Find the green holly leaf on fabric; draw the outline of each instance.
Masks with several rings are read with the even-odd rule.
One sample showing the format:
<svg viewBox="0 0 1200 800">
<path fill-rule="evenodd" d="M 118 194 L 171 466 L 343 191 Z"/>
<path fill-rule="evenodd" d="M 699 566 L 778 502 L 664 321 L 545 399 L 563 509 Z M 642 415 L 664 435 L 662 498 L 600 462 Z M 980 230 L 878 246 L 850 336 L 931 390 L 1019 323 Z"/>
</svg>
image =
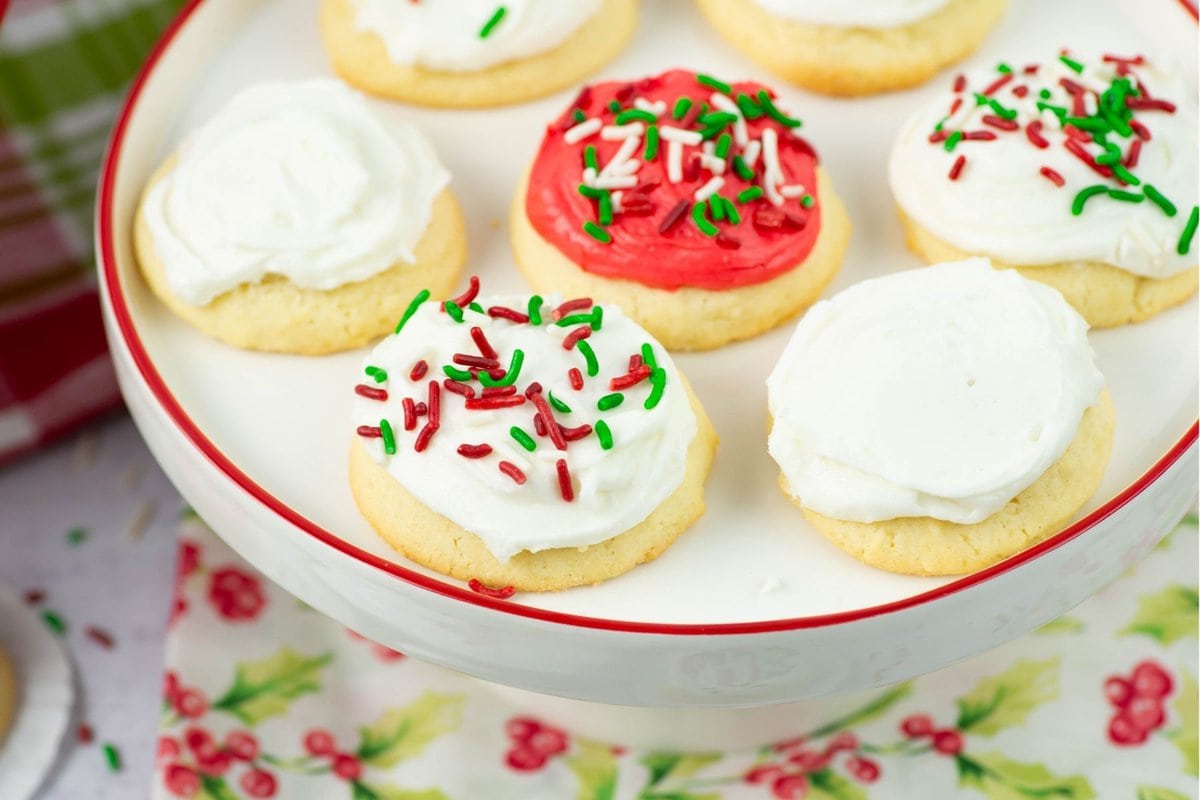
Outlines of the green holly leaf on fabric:
<svg viewBox="0 0 1200 800">
<path fill-rule="evenodd" d="M 1200 774 L 1198 767 L 1198 751 L 1200 751 L 1200 735 L 1198 735 L 1198 719 L 1200 708 L 1196 679 L 1182 671 L 1179 676 L 1180 689 L 1172 703 L 1176 725 L 1166 732 L 1166 737 L 1183 755 L 1185 772 L 1194 776 Z"/>
<path fill-rule="evenodd" d="M 1186 796 L 1173 790 L 1162 787 L 1148 786 L 1139 786 L 1137 790 L 1136 800 L 1191 800 Z"/>
<path fill-rule="evenodd" d="M 807 800 L 867 800 L 868 796 L 864 788 L 842 775 L 828 768 L 808 774 L 809 791 L 806 796 Z"/>
<path fill-rule="evenodd" d="M 640 761 L 650 772 L 647 786 L 656 786 L 667 778 L 680 779 L 690 777 L 705 767 L 721 759 L 721 754 L 713 753 L 704 753 L 688 754 L 672 752 L 652 752 L 642 757 Z"/>
<path fill-rule="evenodd" d="M 994 752 L 984 754 L 956 757 L 959 774 L 959 786 L 974 788 L 990 800 L 1029 800 L 1034 797 L 1043 800 L 1093 800 L 1095 794 L 1087 778 L 1081 775 L 1063 777 L 1052 774 L 1043 765 L 1013 761 L 1001 753 Z"/>
<path fill-rule="evenodd" d="M 1139 599 L 1138 610 L 1132 622 L 1120 632 L 1121 636 L 1137 634 L 1148 636 L 1167 646 L 1181 638 L 1197 636 L 1198 619 L 1200 619 L 1200 595 L 1195 588 L 1175 584 L 1155 593 L 1144 595 Z"/>
<path fill-rule="evenodd" d="M 461 723 L 461 712 L 464 699 L 462 695 L 447 695 L 429 691 L 408 706 L 387 711 L 372 724 L 360 729 L 360 743 L 356 753 L 361 761 L 376 767 L 389 768 L 404 760 L 420 754 L 428 744 L 440 736 L 456 730 Z"/>
<path fill-rule="evenodd" d="M 399 788 L 391 785 L 367 784 L 356 782 L 352 784 L 353 790 L 352 796 L 353 800 L 448 800 L 447 796 L 439 790 L 435 789 L 416 790 Z"/>
<path fill-rule="evenodd" d="M 576 796 L 577 800 L 614 800 L 617 775 L 617 765 L 616 760 L 608 746 L 585 740 L 577 740 L 578 750 L 564 760 L 567 766 L 575 775 L 579 784 Z"/>
<path fill-rule="evenodd" d="M 222 777 L 200 774 L 200 792 L 193 796 L 193 800 L 241 800 L 238 794 L 231 789 Z"/>
<path fill-rule="evenodd" d="M 883 715 L 893 706 L 910 695 L 912 691 L 912 682 L 908 681 L 890 687 L 865 705 L 854 711 L 823 726 L 812 732 L 811 738 L 821 738 L 843 729 L 855 727 Z"/>
<path fill-rule="evenodd" d="M 285 714 L 291 701 L 302 695 L 319 691 L 320 687 L 318 680 L 320 671 L 332 661 L 333 655 L 329 653 L 307 658 L 284 646 L 275 656 L 256 662 L 237 663 L 234 682 L 226 693 L 213 704 L 213 708 L 231 713 L 250 727 L 268 718 Z"/>
<path fill-rule="evenodd" d="M 1058 658 L 1042 661 L 1019 661 L 1005 673 L 982 680 L 970 693 L 958 700 L 959 716 L 956 724 L 960 730 L 983 736 L 992 736 L 1004 729 L 1023 723 L 1028 715 L 1039 706 L 1058 697 Z"/>
<path fill-rule="evenodd" d="M 1064 616 L 1054 620 L 1036 629 L 1034 633 L 1040 635 L 1073 634 L 1083 632 L 1085 625 L 1080 621 L 1073 618 Z"/>
</svg>

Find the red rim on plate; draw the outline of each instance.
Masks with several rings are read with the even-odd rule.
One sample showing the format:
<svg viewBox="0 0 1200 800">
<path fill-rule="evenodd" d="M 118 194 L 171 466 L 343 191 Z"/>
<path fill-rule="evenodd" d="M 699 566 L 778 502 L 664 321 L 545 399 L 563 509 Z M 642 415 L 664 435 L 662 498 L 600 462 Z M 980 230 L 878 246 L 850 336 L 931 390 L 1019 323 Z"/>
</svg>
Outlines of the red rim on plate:
<svg viewBox="0 0 1200 800">
<path fill-rule="evenodd" d="M 117 327 L 144 381 L 180 431 L 219 469 L 240 488 L 291 524 L 341 553 L 420 588 L 467 603 L 504 613 L 568 626 L 619 632 L 673 635 L 733 635 L 789 631 L 837 625 L 893 613 L 955 594 L 1012 570 L 1081 535 L 1134 499 L 1178 460 L 1198 439 L 1200 423 L 1193 423 L 1180 440 L 1142 476 L 1097 509 L 1045 541 L 992 566 L 932 590 L 889 603 L 830 614 L 745 623 L 689 624 L 647 623 L 606 619 L 551 611 L 487 597 L 441 579 L 430 577 L 375 555 L 345 541 L 300 514 L 252 480 L 225 456 L 201 431 L 181 407 L 151 361 L 131 317 L 118 275 L 113 230 L 113 197 L 121 152 L 127 128 L 146 82 L 163 55 L 203 0 L 189 0 L 159 39 L 134 80 L 116 122 L 106 153 L 99 191 L 97 217 L 101 254 L 101 267 Z M 1196 0 L 1178 0 L 1192 17 L 1198 19 Z"/>
</svg>

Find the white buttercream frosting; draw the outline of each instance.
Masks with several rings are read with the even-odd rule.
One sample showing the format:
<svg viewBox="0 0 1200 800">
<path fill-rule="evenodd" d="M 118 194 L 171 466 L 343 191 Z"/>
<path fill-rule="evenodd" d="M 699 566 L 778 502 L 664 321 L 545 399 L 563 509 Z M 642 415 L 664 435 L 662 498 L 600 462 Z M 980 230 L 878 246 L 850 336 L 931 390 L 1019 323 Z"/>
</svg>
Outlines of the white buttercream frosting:
<svg viewBox="0 0 1200 800">
<path fill-rule="evenodd" d="M 615 306 L 603 306 L 602 327 L 586 340 L 598 359 L 599 375 L 588 378 L 584 353 L 564 349 L 562 341 L 575 326 L 557 327 L 548 317 L 560 298 L 547 295 L 543 325 L 516 324 L 467 309 L 463 323 L 456 323 L 434 300 L 423 303 L 398 334 L 387 337 L 365 358 L 364 367 L 384 368 L 388 379 L 381 384 L 362 373 L 362 383 L 388 391 L 385 401 L 355 395 L 352 414 L 354 426 L 378 426 L 387 418 L 396 436 L 396 453 L 388 456 L 381 438 L 360 438 L 374 460 L 426 506 L 480 537 L 497 559 L 506 560 L 518 552 L 591 545 L 616 536 L 643 521 L 684 479 L 689 447 L 697 432 L 697 421 L 669 353 Z M 516 348 L 525 354 L 515 385 L 521 394 L 535 381 L 572 410 L 553 412 L 561 426 L 569 429 L 603 420 L 611 430 L 613 449 L 604 450 L 596 433 L 568 443 L 565 452 L 535 431 L 533 402 L 498 410 L 469 410 L 463 397 L 440 388 L 440 426 L 423 452 L 415 451 L 416 439 L 429 418 L 420 416 L 415 430 L 404 430 L 403 398 L 427 403 L 430 380 L 445 384 L 444 365 L 465 369 L 452 361 L 455 354 L 480 355 L 470 329 L 479 326 L 506 368 Z M 608 411 L 598 410 L 599 399 L 613 393 L 609 380 L 628 373 L 631 358 L 646 342 L 667 378 L 660 402 L 649 411 L 644 407 L 653 387 L 648 379 L 621 391 L 624 402 Z M 575 498 L 569 502 L 563 500 L 555 462 L 566 460 Z M 528 297 L 497 297 L 481 301 L 484 309 L 496 304 L 525 311 Z M 467 458 L 457 452 L 461 444 L 489 444 L 494 450 L 483 458 Z M 515 425 L 536 441 L 536 449 L 529 453 L 510 434 Z M 522 486 L 500 471 L 501 460 L 517 466 L 527 479 Z M 416 382 L 409 379 L 415 363 L 425 360 L 429 372 Z M 585 383 L 579 391 L 572 388 L 567 371 L 578 368 Z M 478 398 L 482 386 L 471 383 Z"/>
<path fill-rule="evenodd" d="M 268 275 L 281 275 L 300 287 L 326 290 L 368 278 L 400 262 L 414 263 L 414 248 L 430 222 L 433 201 L 450 180 L 428 141 L 412 126 L 385 123 L 373 114 L 362 96 L 334 80 L 260 83 L 235 94 L 223 109 L 184 141 L 173 168 L 149 191 L 144 206 L 145 219 L 172 292 L 187 304 L 202 305 L 239 285 L 256 283 Z"/>
<path fill-rule="evenodd" d="M 910 24 L 925 18 L 945 7 L 951 0 L 752 0 L 758 5 L 774 15 L 810 24 L 844 27 L 889 28 Z"/>
<path fill-rule="evenodd" d="M 353 0 L 356 25 L 377 35 L 383 40 L 390 58 L 394 63 L 452 72 L 466 72 L 480 70 L 502 63 L 547 52 L 564 41 L 599 11 L 603 0 L 513 0 L 503 3 L 485 0 Z M 485 28 L 502 6 L 504 15 L 483 35 Z"/>
<path fill-rule="evenodd" d="M 1076 435 L 1084 410 L 1096 402 L 1105 384 L 1087 340 L 1087 323 L 1052 289 L 1009 270 L 994 270 L 986 259 L 971 259 L 894 274 L 860 283 L 812 307 L 804 316 L 767 382 L 773 424 L 768 449 L 783 471 L 790 492 L 808 508 L 838 519 L 867 522 L 923 515 L 961 524 L 977 523 L 999 510 L 1060 458 Z"/>
<path fill-rule="evenodd" d="M 1072 109 L 1071 96 L 1060 82 L 1062 78 L 1104 92 L 1115 75 L 1114 67 L 1097 57 L 1079 58 L 1087 67 L 1082 76 L 1057 60 L 1043 64 L 1035 75 L 1028 75 L 1016 64 L 1014 79 L 993 95 L 1003 108 L 1015 111 L 1019 129 L 1008 133 L 983 122 L 983 116 L 996 113 L 989 105 L 977 105 L 973 92 L 981 92 L 1001 76 L 995 70 L 970 73 L 963 93 L 948 92 L 915 113 L 901 128 L 891 154 L 888 179 L 898 204 L 907 215 L 942 240 L 962 250 L 1020 266 L 1036 266 L 1077 260 L 1105 263 L 1144 277 L 1164 278 L 1197 265 L 1195 244 L 1187 255 L 1177 253 L 1181 234 L 1198 197 L 1197 120 L 1194 92 L 1150 65 L 1136 67 L 1136 73 L 1155 98 L 1167 99 L 1178 107 L 1175 113 L 1139 109 L 1134 118 L 1148 129 L 1151 139 L 1142 143 L 1133 173 L 1142 185 L 1130 187 L 1100 175 L 1064 147 L 1068 138 L 1054 113 L 1037 108 L 1038 101 Z M 1073 200 L 1082 189 L 1101 184 L 1141 196 L 1147 183 L 1177 206 L 1177 213 L 1171 217 L 1152 201 L 1125 202 L 1102 195 L 1088 199 L 1080 215 L 1072 214 Z M 994 141 L 960 141 L 950 153 L 943 142 L 928 141 L 937 124 L 945 118 L 955 97 L 964 98 L 960 109 L 943 122 L 943 131 L 987 131 L 997 135 Z M 1041 150 L 1029 141 L 1026 128 L 1041 120 L 1040 134 L 1050 145 Z M 1106 137 L 1127 155 L 1134 140 L 1114 133 Z M 1040 171 L 1045 167 L 1058 173 L 1066 183 L 1060 188 Z M 947 179 L 958 157 L 966 157 L 958 180 Z M 1086 149 L 1093 154 L 1102 152 L 1097 144 L 1087 143 Z M 1013 93 L 1021 85 L 1030 91 L 1022 98 Z M 1086 109 L 1095 112 L 1093 94 Z"/>
</svg>

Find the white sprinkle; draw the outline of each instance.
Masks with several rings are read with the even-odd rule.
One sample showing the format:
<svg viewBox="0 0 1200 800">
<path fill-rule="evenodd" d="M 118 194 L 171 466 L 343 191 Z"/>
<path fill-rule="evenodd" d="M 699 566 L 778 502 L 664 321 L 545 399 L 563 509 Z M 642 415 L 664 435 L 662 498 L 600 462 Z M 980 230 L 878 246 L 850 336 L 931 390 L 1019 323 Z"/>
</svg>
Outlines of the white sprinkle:
<svg viewBox="0 0 1200 800">
<path fill-rule="evenodd" d="M 590 186 L 594 186 L 597 178 L 597 173 L 595 169 L 590 167 L 588 167 L 583 170 L 583 184 Z"/>
<path fill-rule="evenodd" d="M 632 137 L 625 139 L 612 158 L 601 171 L 601 176 L 616 174 L 626 174 L 622 171 L 633 154 L 641 147 L 641 139 Z M 635 161 L 635 171 L 641 165 Z"/>
<path fill-rule="evenodd" d="M 722 177 L 715 176 L 695 191 L 694 196 L 695 202 L 702 202 L 706 200 L 721 189 L 724 185 L 725 181 Z"/>
<path fill-rule="evenodd" d="M 792 185 L 786 185 L 779 187 L 779 193 L 784 198 L 791 199 L 800 198 L 806 194 L 806 187 L 801 184 L 796 184 Z"/>
<path fill-rule="evenodd" d="M 641 136 L 645 130 L 644 124 L 640 122 L 634 122 L 623 125 L 616 125 L 604 126 L 600 131 L 600 138 L 604 140 L 614 141 Z"/>
<path fill-rule="evenodd" d="M 660 137 L 669 142 L 677 142 L 684 144 L 693 146 L 698 145 L 703 141 L 703 137 L 699 131 L 692 131 L 665 125 L 660 127 Z"/>
<path fill-rule="evenodd" d="M 631 158 L 618 165 L 606 168 L 605 174 L 614 175 L 630 175 L 635 174 L 640 170 L 642 163 L 641 159 Z"/>
<path fill-rule="evenodd" d="M 776 186 L 773 182 L 767 180 L 767 178 L 764 174 L 762 185 L 766 197 L 773 205 L 778 206 L 783 205 L 783 198 L 780 194 Z"/>
<path fill-rule="evenodd" d="M 726 170 L 726 161 L 710 154 L 702 153 L 699 157 L 699 161 L 702 167 L 710 171 L 715 175 L 723 175 Z"/>
<path fill-rule="evenodd" d="M 772 128 L 765 128 L 762 135 L 764 170 L 762 178 L 762 186 L 770 202 L 777 206 L 782 204 L 783 199 L 777 190 L 776 185 L 783 182 L 784 178 L 778 158 L 777 145 L 778 147 L 777 132 Z"/>
<path fill-rule="evenodd" d="M 667 178 L 670 183 L 679 183 L 682 179 L 682 143 L 678 141 L 672 141 L 668 140 L 667 151 Z"/>
<path fill-rule="evenodd" d="M 1084 102 L 1085 116 L 1094 116 L 1097 112 L 1097 104 L 1096 95 L 1090 92 L 1084 95 Z"/>
<path fill-rule="evenodd" d="M 1058 116 L 1048 109 L 1042 111 L 1040 118 L 1043 124 L 1043 127 L 1048 130 L 1061 130 L 1061 125 Z"/>
<path fill-rule="evenodd" d="M 737 119 L 734 124 L 734 142 L 740 146 L 744 146 L 749 140 L 748 130 L 740 108 L 724 94 L 714 92 L 710 98 L 710 103 L 715 107 L 736 115 Z"/>
<path fill-rule="evenodd" d="M 610 196 L 612 211 L 615 213 L 621 213 L 623 210 L 623 191 L 614 191 Z"/>
<path fill-rule="evenodd" d="M 784 581 L 778 577 L 774 576 L 768 576 L 763 582 L 760 588 L 760 594 L 765 595 L 777 592 L 785 586 Z"/>
<path fill-rule="evenodd" d="M 657 101 L 651 102 L 642 97 L 637 97 L 634 101 L 634 105 L 637 109 L 649 112 L 657 117 L 661 116 L 666 111 L 666 105 L 664 101 Z"/>
<path fill-rule="evenodd" d="M 567 144 L 576 144 L 584 139 L 593 135 L 602 128 L 602 121 L 598 118 L 591 118 L 575 125 L 569 129 L 564 133 L 563 140 Z"/>
<path fill-rule="evenodd" d="M 637 184 L 637 177 L 632 175 L 627 176 L 619 175 L 604 175 L 596 178 L 594 185 L 595 188 L 604 189 L 626 189 L 635 187 Z"/>
<path fill-rule="evenodd" d="M 761 151 L 761 142 L 756 139 L 748 142 L 743 151 L 743 159 L 748 167 L 753 168 L 757 162 Z"/>
</svg>

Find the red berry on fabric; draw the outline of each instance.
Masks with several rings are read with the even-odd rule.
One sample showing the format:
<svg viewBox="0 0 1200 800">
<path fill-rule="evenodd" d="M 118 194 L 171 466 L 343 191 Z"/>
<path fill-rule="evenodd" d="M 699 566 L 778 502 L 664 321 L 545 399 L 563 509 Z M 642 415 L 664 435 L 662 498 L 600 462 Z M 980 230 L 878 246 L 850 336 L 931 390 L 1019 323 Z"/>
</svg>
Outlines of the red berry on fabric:
<svg viewBox="0 0 1200 800">
<path fill-rule="evenodd" d="M 163 692 L 163 698 L 169 703 L 174 704 L 174 700 L 179 692 L 180 686 L 177 674 L 169 670 L 164 673 Z"/>
<path fill-rule="evenodd" d="M 530 736 L 527 741 L 527 747 L 543 755 L 550 756 L 565 752 L 568 748 L 568 739 L 562 731 L 555 728 L 546 727 Z"/>
<path fill-rule="evenodd" d="M 508 751 L 506 758 L 507 765 L 514 770 L 526 772 L 540 770 L 546 762 L 546 756 L 527 746 L 518 746 Z"/>
<path fill-rule="evenodd" d="M 802 770 L 806 772 L 812 772 L 819 771 L 828 767 L 831 761 L 831 757 L 824 753 L 808 750 L 801 750 L 792 754 L 788 758 L 789 762 L 796 765 Z"/>
<path fill-rule="evenodd" d="M 805 744 L 807 740 L 806 737 L 801 736 L 779 742 L 774 745 L 774 751 L 781 752 L 791 750 L 801 747 Z"/>
<path fill-rule="evenodd" d="M 385 662 L 392 662 L 400 660 L 404 658 L 406 654 L 380 644 L 375 643 L 373 646 L 373 652 L 378 659 Z"/>
<path fill-rule="evenodd" d="M 1170 694 L 1173 687 L 1173 682 L 1170 674 L 1154 661 L 1144 661 L 1135 666 L 1131 678 L 1133 691 L 1137 696 L 1158 699 L 1165 697 Z"/>
<path fill-rule="evenodd" d="M 1165 721 L 1165 716 L 1160 699 L 1141 696 L 1136 696 L 1124 711 L 1133 725 L 1141 730 L 1149 732 L 1161 726 Z"/>
<path fill-rule="evenodd" d="M 325 756 L 330 755 L 336 750 L 336 741 L 333 735 L 329 731 L 322 729 L 313 729 L 306 733 L 303 740 L 303 744 L 306 751 L 309 755 L 316 756 Z"/>
<path fill-rule="evenodd" d="M 522 742 L 526 741 L 532 736 L 544 727 L 541 722 L 530 717 L 516 717 L 507 721 L 505 728 L 507 735 L 511 738 L 517 741 Z"/>
<path fill-rule="evenodd" d="M 851 751 L 857 749 L 859 744 L 858 738 L 853 732 L 845 731 L 841 731 L 833 736 L 828 742 L 827 747 L 827 752 Z"/>
<path fill-rule="evenodd" d="M 1133 746 L 1141 744 L 1148 738 L 1148 731 L 1137 726 L 1127 713 L 1119 712 L 1111 718 L 1107 731 L 1109 739 L 1115 744 L 1121 746 Z"/>
<path fill-rule="evenodd" d="M 183 734 L 183 740 L 187 747 L 193 751 L 201 750 L 207 747 L 211 747 L 213 743 L 211 734 L 207 731 L 198 727 L 188 727 Z"/>
<path fill-rule="evenodd" d="M 199 548 L 195 543 L 187 540 L 181 540 L 177 552 L 177 578 L 183 578 L 194 572 L 199 567 Z"/>
<path fill-rule="evenodd" d="M 253 761 L 259 754 L 259 743 L 253 735 L 245 731 L 234 731 L 227 735 L 224 742 L 224 747 L 233 758 L 243 761 Z"/>
<path fill-rule="evenodd" d="M 244 792 L 251 798 L 268 798 L 274 796 L 277 790 L 277 781 L 274 775 L 264 770 L 252 769 L 241 776 L 239 783 Z"/>
<path fill-rule="evenodd" d="M 188 604 L 185 598 L 177 592 L 173 598 L 171 610 L 168 621 L 168 626 L 172 626 L 188 609 Z"/>
<path fill-rule="evenodd" d="M 875 781 L 879 778 L 880 772 L 879 766 L 872 760 L 853 756 L 846 760 L 846 768 L 858 781 L 865 783 L 870 783 Z"/>
<path fill-rule="evenodd" d="M 262 610 L 266 602 L 260 582 L 255 576 L 232 567 L 226 567 L 213 572 L 211 576 L 208 600 L 220 616 L 230 621 L 245 621 L 255 619 Z"/>
<path fill-rule="evenodd" d="M 907 717 L 901 722 L 901 730 L 904 735 L 910 738 L 917 738 L 931 735 L 934 730 L 934 721 L 929 715 L 923 714 L 915 714 Z"/>
<path fill-rule="evenodd" d="M 337 776 L 349 781 L 357 780 L 361 776 L 362 770 L 361 763 L 356 756 L 346 753 L 341 753 L 334 757 L 332 769 Z"/>
<path fill-rule="evenodd" d="M 962 751 L 964 744 L 962 736 L 957 730 L 949 729 L 934 733 L 933 742 L 934 749 L 941 753 L 948 755 L 956 755 Z"/>
<path fill-rule="evenodd" d="M 229 754 L 216 748 L 214 744 L 196 751 L 197 770 L 207 775 L 218 776 L 224 775 L 232 765 L 233 760 Z"/>
<path fill-rule="evenodd" d="M 193 719 L 201 716 L 208 710 L 208 701 L 197 689 L 189 688 L 178 691 L 173 704 L 175 710 L 180 716 Z"/>
<path fill-rule="evenodd" d="M 1122 677 L 1114 676 L 1107 679 L 1104 684 L 1104 693 L 1110 704 L 1117 708 L 1122 708 L 1126 707 L 1134 695 L 1133 685 Z"/>
<path fill-rule="evenodd" d="M 200 786 L 200 779 L 193 770 L 180 764 L 172 764 L 166 768 L 163 774 L 164 785 L 169 792 L 177 797 L 186 798 L 191 798 L 199 792 Z"/>
<path fill-rule="evenodd" d="M 784 775 L 784 771 L 782 767 L 776 764 L 763 764 L 750 769 L 743 777 L 744 781 L 751 784 L 758 784 L 773 780 Z"/>
<path fill-rule="evenodd" d="M 174 761 L 178 758 L 180 751 L 179 743 L 173 738 L 169 736 L 160 736 L 157 743 L 156 762 L 159 764 L 169 763 Z"/>
<path fill-rule="evenodd" d="M 791 774 L 779 777 L 772 783 L 772 796 L 778 800 L 799 800 L 807 795 L 808 787 L 808 780 L 804 774 Z"/>
</svg>

